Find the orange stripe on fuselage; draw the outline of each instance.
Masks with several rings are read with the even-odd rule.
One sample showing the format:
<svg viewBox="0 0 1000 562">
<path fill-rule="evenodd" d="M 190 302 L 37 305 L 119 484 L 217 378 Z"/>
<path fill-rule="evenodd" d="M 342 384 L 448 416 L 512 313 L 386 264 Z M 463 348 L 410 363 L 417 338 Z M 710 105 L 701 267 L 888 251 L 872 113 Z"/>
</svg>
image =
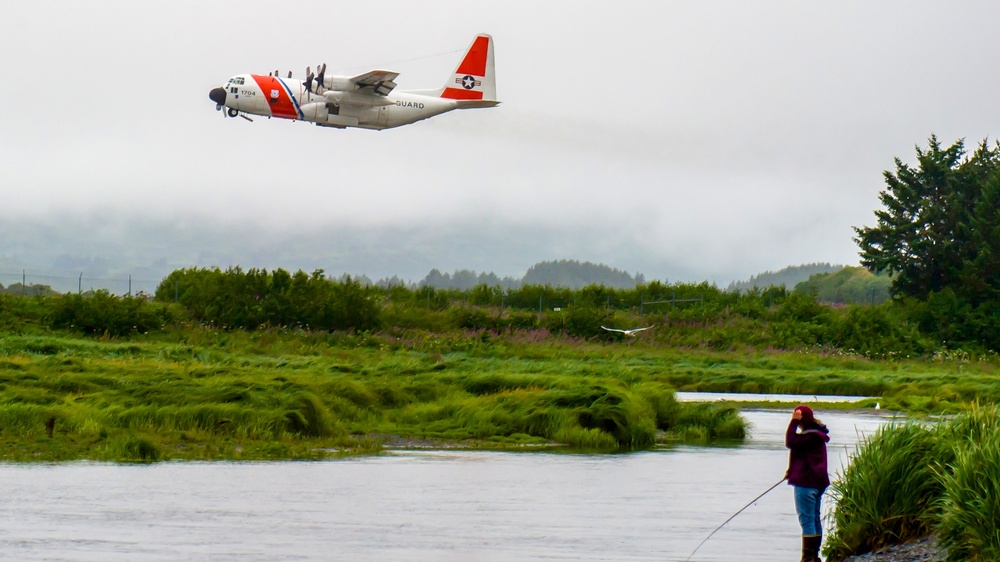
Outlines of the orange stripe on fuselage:
<svg viewBox="0 0 1000 562">
<path fill-rule="evenodd" d="M 465 74 L 482 77 L 486 75 L 486 69 L 489 44 L 489 37 L 477 37 L 456 72 L 459 74 Z"/>
<path fill-rule="evenodd" d="M 259 87 L 270 109 L 272 116 L 296 120 L 300 118 L 296 107 L 282 83 L 276 77 L 270 76 L 251 75 Z"/>
</svg>

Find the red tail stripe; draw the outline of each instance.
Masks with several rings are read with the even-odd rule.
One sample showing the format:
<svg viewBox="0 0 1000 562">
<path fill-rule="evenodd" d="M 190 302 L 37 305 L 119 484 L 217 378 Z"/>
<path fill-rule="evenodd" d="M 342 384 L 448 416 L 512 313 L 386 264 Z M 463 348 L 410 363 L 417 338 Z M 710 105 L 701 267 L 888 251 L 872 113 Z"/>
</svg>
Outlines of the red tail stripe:
<svg viewBox="0 0 1000 562">
<path fill-rule="evenodd" d="M 465 100 L 471 99 L 475 100 L 479 100 L 483 99 L 483 92 L 480 91 L 468 90 L 457 88 L 452 88 L 448 87 L 442 92 L 441 97 L 450 99 Z"/>
<path fill-rule="evenodd" d="M 480 36 L 474 42 L 457 70 L 457 74 L 464 74 L 483 77 L 486 73 L 486 68 L 489 45 L 489 38 Z"/>
</svg>

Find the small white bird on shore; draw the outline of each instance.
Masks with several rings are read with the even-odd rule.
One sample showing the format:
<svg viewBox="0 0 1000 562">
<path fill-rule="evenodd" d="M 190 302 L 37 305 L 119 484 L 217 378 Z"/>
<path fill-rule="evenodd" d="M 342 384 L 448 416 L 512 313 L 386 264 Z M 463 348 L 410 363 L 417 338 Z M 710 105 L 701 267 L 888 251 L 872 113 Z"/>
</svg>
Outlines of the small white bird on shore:
<svg viewBox="0 0 1000 562">
<path fill-rule="evenodd" d="M 613 332 L 617 332 L 629 337 L 633 337 L 639 332 L 652 328 L 654 326 L 649 326 L 640 328 L 624 330 L 625 329 L 610 328 L 602 325 L 601 328 L 607 331 Z"/>
</svg>

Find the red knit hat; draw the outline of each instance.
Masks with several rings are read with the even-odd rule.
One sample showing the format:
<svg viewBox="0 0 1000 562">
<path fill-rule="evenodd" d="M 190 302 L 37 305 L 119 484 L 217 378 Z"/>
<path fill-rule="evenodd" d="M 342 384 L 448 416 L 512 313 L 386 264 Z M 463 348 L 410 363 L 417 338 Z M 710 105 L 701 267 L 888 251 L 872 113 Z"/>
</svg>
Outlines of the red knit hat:
<svg viewBox="0 0 1000 562">
<path fill-rule="evenodd" d="M 815 421 L 813 410 L 809 406 L 805 405 L 800 405 L 794 409 L 796 411 L 800 411 L 802 415 L 802 421 L 805 422 L 810 422 L 810 423 Z"/>
</svg>

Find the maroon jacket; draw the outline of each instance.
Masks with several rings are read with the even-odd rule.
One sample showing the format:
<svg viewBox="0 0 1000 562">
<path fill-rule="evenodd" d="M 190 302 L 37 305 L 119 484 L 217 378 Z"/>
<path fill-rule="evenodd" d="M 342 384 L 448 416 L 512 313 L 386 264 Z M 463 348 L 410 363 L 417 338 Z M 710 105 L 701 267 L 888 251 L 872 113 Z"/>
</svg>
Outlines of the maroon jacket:
<svg viewBox="0 0 1000 562">
<path fill-rule="evenodd" d="M 806 424 L 801 433 L 797 432 L 798 421 L 792 420 L 786 431 L 785 441 L 786 447 L 790 449 L 789 466 L 787 473 L 787 480 L 790 485 L 824 490 L 830 483 L 828 472 L 826 443 L 829 441 L 828 430 L 825 425 L 813 424 Z"/>
</svg>

